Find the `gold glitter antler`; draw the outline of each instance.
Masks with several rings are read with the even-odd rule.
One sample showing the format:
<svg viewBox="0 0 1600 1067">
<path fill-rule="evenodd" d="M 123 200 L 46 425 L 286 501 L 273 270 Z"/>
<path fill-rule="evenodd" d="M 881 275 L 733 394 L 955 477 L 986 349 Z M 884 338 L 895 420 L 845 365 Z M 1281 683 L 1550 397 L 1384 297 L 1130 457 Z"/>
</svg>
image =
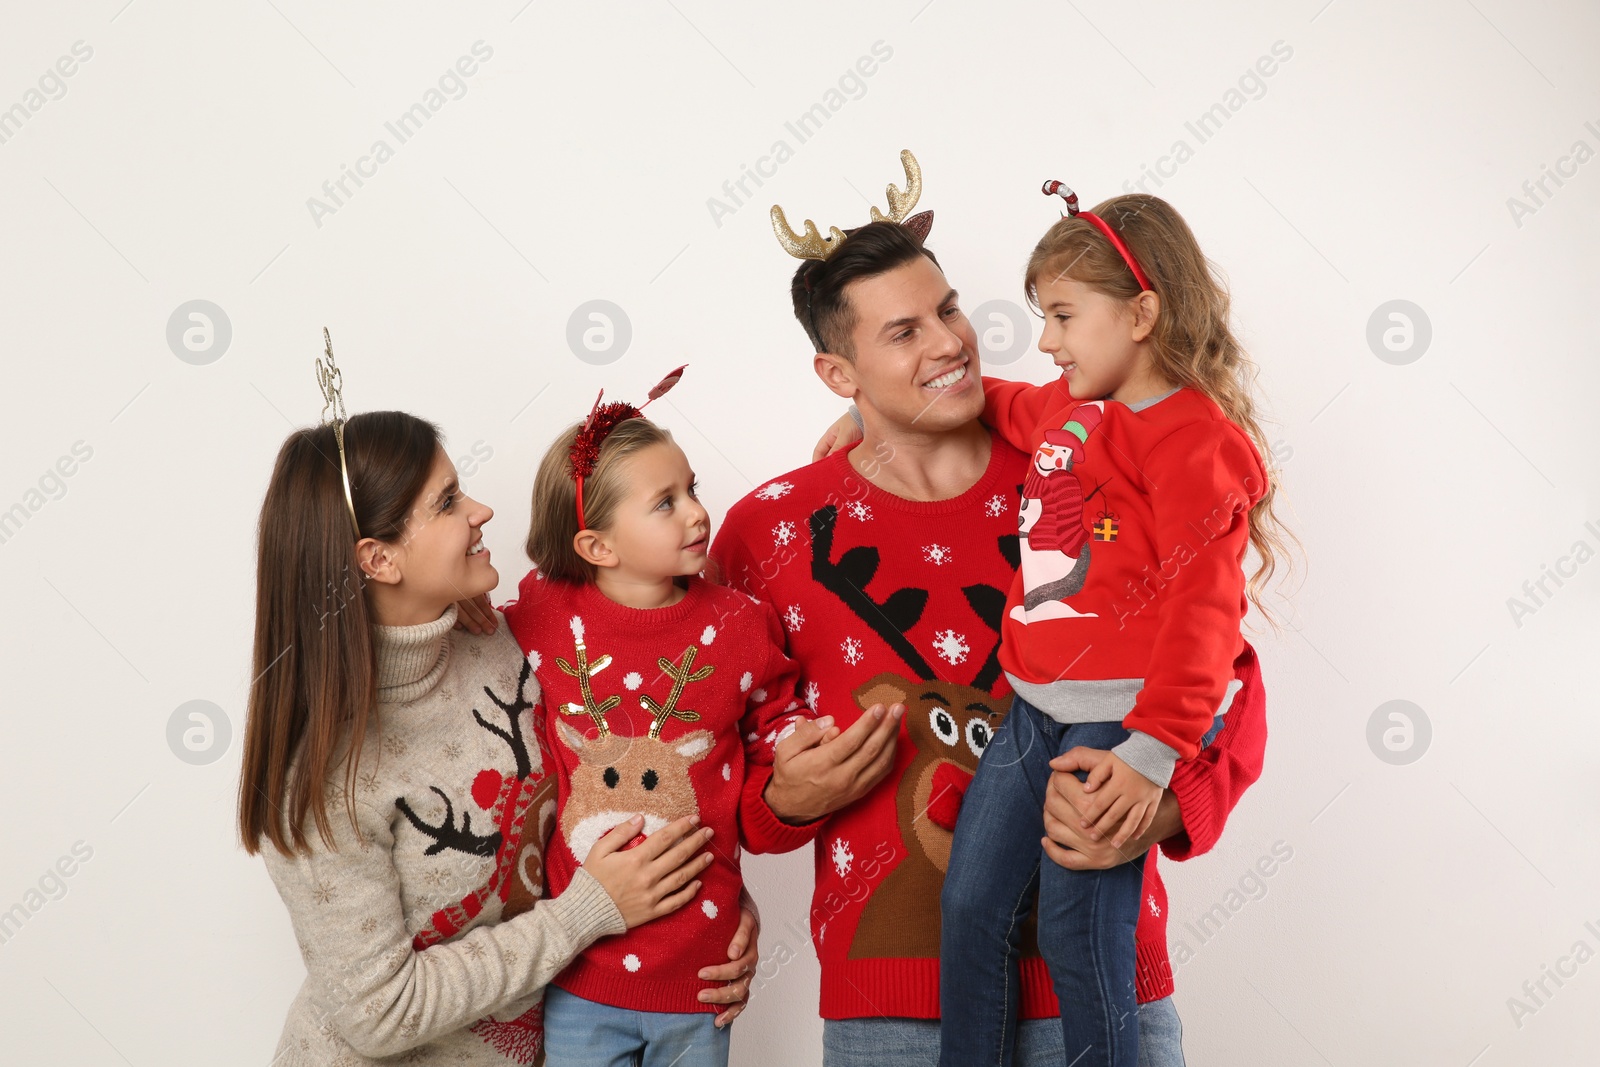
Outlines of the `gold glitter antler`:
<svg viewBox="0 0 1600 1067">
<path fill-rule="evenodd" d="M 683 655 L 681 664 L 672 661 L 663 656 L 658 658 L 658 667 L 674 682 L 666 704 L 657 703 L 648 693 L 640 698 L 641 706 L 653 714 L 653 723 L 648 732 L 649 737 L 659 739 L 660 731 L 667 720 L 675 718 L 688 722 L 700 721 L 701 716 L 697 711 L 677 706 L 687 684 L 703 680 L 714 673 L 715 666 L 706 666 L 691 672 L 698 650 L 697 646 L 690 645 Z"/>
<path fill-rule="evenodd" d="M 318 383 L 324 399 L 324 405 L 320 417 L 323 424 L 332 423 L 339 452 L 341 477 L 345 500 L 354 531 L 359 540 L 361 535 L 354 505 L 345 446 L 345 424 L 347 420 L 342 394 L 342 373 L 335 363 L 328 329 L 324 327 L 325 350 L 324 357 L 316 360 L 316 372 Z"/>
<path fill-rule="evenodd" d="M 328 329 L 324 327 L 325 357 L 316 360 L 316 373 L 319 386 L 325 401 L 320 418 L 323 423 L 330 422 L 330 410 L 334 423 L 341 425 L 347 420 L 342 395 L 342 372 L 337 368 L 331 345 L 331 339 Z"/>
<path fill-rule="evenodd" d="M 910 150 L 902 150 L 900 157 L 906 175 L 907 183 L 906 189 L 903 193 L 893 183 L 889 183 L 886 191 L 891 214 L 885 217 L 875 206 L 871 210 L 871 217 L 874 222 L 887 221 L 899 223 L 905 220 L 920 198 L 922 187 L 922 179 L 920 166 Z"/>
<path fill-rule="evenodd" d="M 597 703 L 592 688 L 592 677 L 605 669 L 613 662 L 610 654 L 604 654 L 593 660 L 589 659 L 584 637 L 585 628 L 581 617 L 574 615 L 568 624 L 574 634 L 576 666 L 560 657 L 556 657 L 557 667 L 564 673 L 579 680 L 582 702 L 565 702 L 560 710 L 567 715 L 588 715 L 597 726 L 600 739 L 606 738 L 610 733 L 605 716 L 620 704 L 620 696 L 613 694 Z"/>
<path fill-rule="evenodd" d="M 795 258 L 825 260 L 845 240 L 845 234 L 836 226 L 831 227 L 826 237 L 821 234 L 813 221 L 806 218 L 804 236 L 795 233 L 789 225 L 781 206 L 774 205 L 770 213 L 775 235 L 786 251 Z"/>
<path fill-rule="evenodd" d="M 798 259 L 826 260 L 840 247 L 847 235 L 835 225 L 824 236 L 812 220 L 806 218 L 803 234 L 794 233 L 780 205 L 773 205 L 770 214 L 774 232 L 779 242 L 788 253 Z M 921 167 L 910 150 L 902 150 L 900 157 L 908 181 L 904 192 L 891 183 L 886 187 L 891 214 L 885 215 L 875 205 L 871 209 L 871 221 L 876 222 L 888 221 L 898 223 L 904 222 L 920 198 L 922 186 Z M 925 236 L 926 226 L 917 236 Z"/>
</svg>

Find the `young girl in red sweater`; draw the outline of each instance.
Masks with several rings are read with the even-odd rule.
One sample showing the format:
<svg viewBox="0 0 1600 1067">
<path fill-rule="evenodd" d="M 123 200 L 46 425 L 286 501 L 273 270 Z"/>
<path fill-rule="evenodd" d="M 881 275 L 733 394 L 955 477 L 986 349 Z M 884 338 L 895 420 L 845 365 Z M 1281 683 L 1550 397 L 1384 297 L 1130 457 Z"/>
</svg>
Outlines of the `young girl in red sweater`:
<svg viewBox="0 0 1600 1067">
<path fill-rule="evenodd" d="M 1087 781 L 1083 828 L 1120 846 L 1147 828 L 1177 760 L 1190 759 L 1214 736 L 1235 690 L 1233 661 L 1244 645 L 1239 624 L 1281 551 L 1250 389 L 1251 369 L 1228 325 L 1228 301 L 1184 220 L 1164 200 L 1146 195 L 1118 196 L 1082 213 L 1071 191 L 1052 181 L 1044 191 L 1065 196 L 1069 211 L 1038 243 L 1027 266 L 1027 296 L 1045 317 L 1040 347 L 1062 369 L 1062 377 L 1045 387 L 985 379 L 985 422 L 1034 458 L 1021 492 L 1021 564 L 1006 602 L 1001 660 L 1017 696 L 964 798 L 942 897 L 942 1063 L 949 1067 L 1010 1063 L 1016 1018 L 1015 973 L 1019 930 L 1038 891 L 1038 941 L 1057 989 L 1068 1060 L 1076 1067 L 1133 1067 L 1138 1062 L 1134 951 L 1144 857 L 1104 871 L 1075 871 L 1041 859 L 1042 807 L 1051 770 L 1071 770 Z M 1241 561 L 1253 545 L 1262 565 L 1247 584 Z"/>
<path fill-rule="evenodd" d="M 628 404 L 597 405 L 589 419 L 559 436 L 543 459 L 535 481 L 528 553 L 535 565 L 504 615 L 539 679 L 558 781 L 556 828 L 546 861 L 550 891 L 559 895 L 571 881 L 594 840 L 633 817 L 644 835 L 685 816 L 699 819 L 716 860 L 697 877 L 695 900 L 674 915 L 591 947 L 551 983 L 545 1005 L 549 1062 L 578 1067 L 629 1062 L 690 1067 L 727 1064 L 728 1031 L 714 1028 L 716 1005 L 700 1002 L 703 944 L 728 942 L 740 914 L 740 842 L 754 852 L 789 851 L 810 839 L 807 830 L 782 824 L 762 799 L 776 744 L 807 709 L 794 697 L 797 669 L 784 654 L 781 624 L 773 608 L 702 578 L 712 531 L 687 459 L 670 435 Z"/>
</svg>

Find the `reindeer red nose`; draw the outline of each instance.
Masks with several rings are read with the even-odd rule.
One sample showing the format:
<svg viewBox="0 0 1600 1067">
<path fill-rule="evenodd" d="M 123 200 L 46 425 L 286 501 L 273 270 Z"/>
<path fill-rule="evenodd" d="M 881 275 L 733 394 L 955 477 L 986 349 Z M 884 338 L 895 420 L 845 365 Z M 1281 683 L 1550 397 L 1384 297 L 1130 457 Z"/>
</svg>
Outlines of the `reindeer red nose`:
<svg viewBox="0 0 1600 1067">
<path fill-rule="evenodd" d="M 932 786 L 932 794 L 927 807 L 927 814 L 930 821 L 947 830 L 954 830 L 965 793 L 972 780 L 972 775 L 952 762 L 944 761 L 935 771 Z"/>
<path fill-rule="evenodd" d="M 498 798 L 503 785 L 503 777 L 500 772 L 492 769 L 486 769 L 479 772 L 475 778 L 471 790 L 474 801 L 482 808 L 486 810 L 492 809 Z"/>
</svg>

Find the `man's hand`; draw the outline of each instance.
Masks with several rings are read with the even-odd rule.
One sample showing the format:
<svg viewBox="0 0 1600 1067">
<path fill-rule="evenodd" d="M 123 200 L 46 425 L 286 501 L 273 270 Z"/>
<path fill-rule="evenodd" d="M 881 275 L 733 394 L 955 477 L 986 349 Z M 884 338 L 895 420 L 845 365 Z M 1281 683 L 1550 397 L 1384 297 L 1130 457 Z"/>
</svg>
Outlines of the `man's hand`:
<svg viewBox="0 0 1600 1067">
<path fill-rule="evenodd" d="M 848 448 L 863 437 L 862 429 L 856 423 L 853 417 L 847 413 L 832 425 L 819 440 L 813 451 L 813 462 Z"/>
<path fill-rule="evenodd" d="M 1042 841 L 1043 849 L 1057 865 L 1076 870 L 1106 869 L 1137 859 L 1158 843 L 1183 832 L 1181 813 L 1176 797 L 1170 790 L 1162 790 L 1152 821 L 1143 832 L 1132 836 L 1119 846 L 1107 840 L 1103 833 L 1093 837 L 1083 826 L 1084 816 L 1093 797 L 1073 771 L 1091 771 L 1112 755 L 1104 750 L 1075 748 L 1050 762 L 1054 771 L 1047 786 L 1044 819 L 1047 836 Z"/>
<path fill-rule="evenodd" d="M 498 620 L 490 602 L 488 592 L 474 598 L 457 602 L 458 614 L 458 627 L 480 636 L 492 635 L 498 627 Z"/>
<path fill-rule="evenodd" d="M 776 747 L 772 777 L 763 793 L 767 803 L 780 820 L 795 825 L 809 823 L 854 802 L 873 788 L 890 770 L 894 762 L 899 729 L 906 706 L 874 704 L 848 729 L 840 732 L 829 715 L 817 720 L 803 720 L 792 734 Z"/>
<path fill-rule="evenodd" d="M 726 952 L 731 962 L 703 968 L 697 973 L 701 980 L 724 983 L 720 987 L 701 990 L 698 996 L 699 1002 L 731 1005 L 715 1017 L 714 1025 L 720 1029 L 728 1025 L 747 1007 L 752 981 L 758 961 L 759 914 L 747 891 L 741 891 L 741 922 Z"/>
</svg>

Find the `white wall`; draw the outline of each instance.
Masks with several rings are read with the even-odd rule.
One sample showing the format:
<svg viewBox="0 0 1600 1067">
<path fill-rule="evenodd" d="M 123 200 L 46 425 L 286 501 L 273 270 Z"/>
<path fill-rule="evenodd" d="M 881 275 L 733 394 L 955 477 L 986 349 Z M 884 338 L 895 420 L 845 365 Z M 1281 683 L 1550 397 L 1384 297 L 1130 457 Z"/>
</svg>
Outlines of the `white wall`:
<svg viewBox="0 0 1600 1067">
<path fill-rule="evenodd" d="M 0 509 L 23 504 L 27 522 L 0 542 L 4 656 L 0 907 L 40 905 L 0 946 L 0 1022 L 8 1063 L 266 1063 L 302 968 L 266 873 L 234 845 L 231 820 L 251 630 L 253 525 L 274 452 L 287 429 L 318 417 L 311 363 L 331 327 L 353 409 L 404 407 L 442 422 L 454 456 L 493 450 L 467 488 L 501 509 L 487 533 L 508 590 L 516 580 L 531 467 L 557 425 L 580 415 L 600 386 L 633 397 L 678 361 L 693 367 L 661 416 L 694 457 L 715 514 L 766 477 L 798 464 L 839 406 L 812 378 L 802 337 L 785 308 L 791 262 L 770 237 L 767 206 L 845 226 L 863 221 L 909 145 L 922 160 L 936 247 L 968 306 L 1017 297 L 1025 252 L 1058 212 L 1037 186 L 1060 177 L 1093 204 L 1186 141 L 1193 154 L 1150 188 L 1178 204 L 1234 285 L 1236 318 L 1258 361 L 1308 567 L 1283 636 L 1261 635 L 1273 726 L 1266 770 L 1213 854 L 1170 873 L 1173 931 L 1194 953 L 1177 974 L 1191 1064 L 1510 1064 L 1592 1063 L 1600 961 L 1529 1000 L 1521 987 L 1582 944 L 1600 951 L 1593 684 L 1600 521 L 1594 418 L 1600 180 L 1599 16 L 1586 4 L 1322 2 L 1137 5 L 926 2 L 782 5 L 783 16 L 705 0 L 580 5 L 103 1 L 10 6 L 0 44 L 0 109 L 13 105 L 79 40 L 93 54 L 0 145 L 0 274 L 6 351 Z M 735 1062 L 810 1065 L 821 1057 L 814 960 L 796 935 L 810 883 L 807 859 L 753 862 L 770 951 L 797 951 L 737 1027 Z M 577 359 L 565 337 L 574 308 L 612 300 L 631 322 L 631 346 L 608 366 Z M 196 298 L 224 309 L 232 342 L 204 366 L 179 360 L 165 337 L 170 315 Z M 214 702 L 234 733 L 213 763 L 189 765 L 168 746 L 168 719 L 190 700 Z M 384 129 L 480 39 L 493 54 L 405 145 Z M 1431 324 L 1430 346 L 1381 360 L 1367 342 L 1369 318 L 1389 300 L 1412 301 Z M 1294 856 L 1204 945 L 1185 931 L 1280 841 Z M 893 53 L 804 145 L 785 129 L 878 42 Z M 1368 744 L 1371 717 L 1389 700 L 1412 701 L 1432 726 L 1399 766 Z M 1188 128 L 1278 42 L 1291 51 L 1204 143 Z M 334 212 L 314 220 L 306 202 L 383 138 L 396 152 Z M 706 201 L 783 139 L 794 153 L 745 204 L 715 220 Z M 1583 561 L 1536 603 L 1521 591 L 1583 543 Z M 28 495 L 78 441 L 93 454 L 48 494 Z M 80 841 L 64 897 L 28 895 Z M 1548 165 L 1570 175 L 1533 201 L 1522 188 Z M 1030 348 L 1008 370 L 1041 381 L 1049 367 Z"/>
</svg>

